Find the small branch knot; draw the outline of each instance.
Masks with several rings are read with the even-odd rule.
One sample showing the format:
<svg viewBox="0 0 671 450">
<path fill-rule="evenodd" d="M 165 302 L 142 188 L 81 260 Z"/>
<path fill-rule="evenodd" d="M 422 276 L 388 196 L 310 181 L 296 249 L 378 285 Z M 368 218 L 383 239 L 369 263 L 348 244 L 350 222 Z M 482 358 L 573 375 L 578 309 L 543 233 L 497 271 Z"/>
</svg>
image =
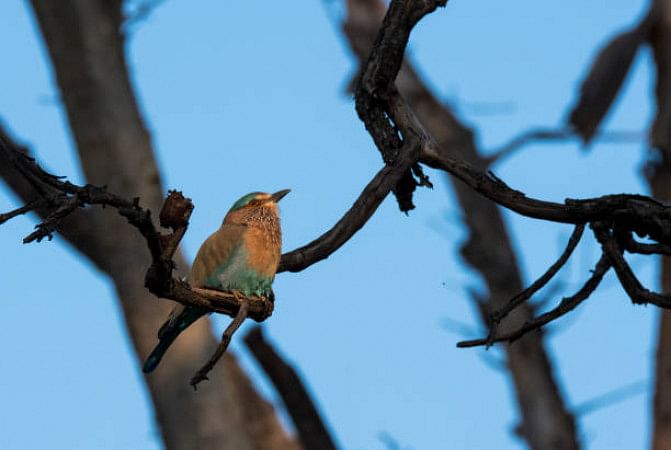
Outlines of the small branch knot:
<svg viewBox="0 0 671 450">
<path fill-rule="evenodd" d="M 186 227 L 194 206 L 191 199 L 183 197 L 182 191 L 170 190 L 161 210 L 159 216 L 159 222 L 162 227 L 171 229 L 174 231 L 181 227 Z"/>
</svg>

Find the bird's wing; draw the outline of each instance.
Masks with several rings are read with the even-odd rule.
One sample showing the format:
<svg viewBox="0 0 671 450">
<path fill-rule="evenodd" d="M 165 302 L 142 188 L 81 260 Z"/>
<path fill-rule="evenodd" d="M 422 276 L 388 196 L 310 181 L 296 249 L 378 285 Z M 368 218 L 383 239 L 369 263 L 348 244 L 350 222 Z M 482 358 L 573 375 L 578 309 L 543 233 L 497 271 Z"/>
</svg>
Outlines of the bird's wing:
<svg viewBox="0 0 671 450">
<path fill-rule="evenodd" d="M 189 284 L 193 287 L 206 287 L 217 288 L 218 286 L 209 285 L 207 281 L 214 273 L 234 261 L 243 240 L 244 227 L 239 225 L 229 224 L 224 224 L 216 232 L 209 236 L 201 246 L 193 263 L 188 278 Z M 177 320 L 184 316 L 185 311 L 190 309 L 181 304 L 179 304 L 174 307 L 165 323 L 159 331 L 159 337 L 176 326 Z"/>
<path fill-rule="evenodd" d="M 245 227 L 240 225 L 232 224 L 224 224 L 202 244 L 193 263 L 188 279 L 192 287 L 204 287 L 219 288 L 216 275 L 245 263 L 244 237 Z M 142 370 L 147 373 L 155 369 L 168 348 L 179 334 L 196 320 L 205 314 L 206 310 L 190 306 L 188 307 L 178 304 L 173 309 L 168 319 L 159 330 L 159 343 L 147 359 Z"/>
<path fill-rule="evenodd" d="M 237 257 L 241 250 L 245 228 L 244 226 L 233 224 L 224 224 L 202 244 L 193 263 L 189 277 L 189 283 L 195 287 L 211 287 L 215 288 L 219 286 L 209 286 L 208 281 L 214 274 L 223 270 L 228 266 L 237 262 Z"/>
</svg>

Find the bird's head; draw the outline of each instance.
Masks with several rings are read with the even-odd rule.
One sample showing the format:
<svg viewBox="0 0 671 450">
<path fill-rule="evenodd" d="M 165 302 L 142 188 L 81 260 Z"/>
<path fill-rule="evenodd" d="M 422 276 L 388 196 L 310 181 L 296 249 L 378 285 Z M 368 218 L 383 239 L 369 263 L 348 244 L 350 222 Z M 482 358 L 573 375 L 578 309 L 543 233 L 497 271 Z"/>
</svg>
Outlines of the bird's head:
<svg viewBox="0 0 671 450">
<path fill-rule="evenodd" d="M 224 220 L 225 223 L 232 223 L 247 224 L 254 221 L 278 217 L 278 210 L 277 203 L 290 192 L 289 188 L 272 194 L 261 192 L 254 192 L 244 195 L 235 202 L 227 214 Z"/>
</svg>

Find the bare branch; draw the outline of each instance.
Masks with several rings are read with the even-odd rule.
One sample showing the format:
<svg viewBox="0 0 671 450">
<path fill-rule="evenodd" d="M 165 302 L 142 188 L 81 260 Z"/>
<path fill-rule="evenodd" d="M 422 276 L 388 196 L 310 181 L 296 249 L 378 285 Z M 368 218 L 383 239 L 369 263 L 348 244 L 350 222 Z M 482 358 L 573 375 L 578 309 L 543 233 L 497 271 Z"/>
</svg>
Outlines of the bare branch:
<svg viewBox="0 0 671 450">
<path fill-rule="evenodd" d="M 649 386 L 649 380 L 641 380 L 613 389 L 582 402 L 575 406 L 574 410 L 577 415 L 582 417 L 622 402 L 632 397 L 645 393 Z"/>
<path fill-rule="evenodd" d="M 621 240 L 624 249 L 631 253 L 649 255 L 655 254 L 660 255 L 671 256 L 671 246 L 663 244 L 656 244 L 640 243 L 633 238 L 630 233 L 625 233 Z"/>
<path fill-rule="evenodd" d="M 604 255 L 608 257 L 622 286 L 634 304 L 653 304 L 662 308 L 671 309 L 671 296 L 663 294 L 656 293 L 645 288 L 640 282 L 622 255 L 622 249 L 612 231 L 610 227 L 600 221 L 591 225 L 595 234 L 603 249 Z"/>
<path fill-rule="evenodd" d="M 209 360 L 192 378 L 189 383 L 196 391 L 199 383 L 208 379 L 207 375 L 214 367 L 229 346 L 233 335 L 239 328 L 247 317 L 249 308 L 248 304 L 244 299 L 240 299 L 240 307 L 234 319 L 227 327 L 222 335 L 222 339 L 211 358 Z"/>
<path fill-rule="evenodd" d="M 569 120 L 570 124 L 586 143 L 590 141 L 596 133 L 598 128 L 620 90 L 628 73 L 635 55 L 644 42 L 649 29 L 650 22 L 644 20 L 641 25 L 621 33 L 611 40 L 599 53 L 581 87 L 579 99 L 570 114 Z"/>
<path fill-rule="evenodd" d="M 244 338 L 245 345 L 252 353 L 281 396 L 284 404 L 296 428 L 301 441 L 306 450 L 335 450 L 336 446 L 331 436 L 321 418 L 316 406 L 297 372 L 278 354 L 270 343 L 265 338 L 261 326 L 255 326 Z"/>
<path fill-rule="evenodd" d="M 106 187 L 97 187 L 92 185 L 80 186 L 75 185 L 43 170 L 34 159 L 9 146 L 0 138 L 0 151 L 7 160 L 41 193 L 57 191 L 61 194 L 48 196 L 36 201 L 42 203 L 41 207 L 51 207 L 51 212 L 37 228 L 37 230 L 26 237 L 24 243 L 39 241 L 46 237 L 50 237 L 52 232 L 58 227 L 60 221 L 77 209 L 90 205 L 103 205 L 112 206 L 134 226 L 138 229 L 145 238 L 153 257 L 160 257 L 160 244 L 158 235 L 151 220 L 151 215 L 150 211 L 139 206 L 139 199 L 129 200 L 108 192 Z"/>
<path fill-rule="evenodd" d="M 389 432 L 384 431 L 380 431 L 377 436 L 380 441 L 387 447 L 387 450 L 403 450 L 397 439 L 392 436 Z"/>
<path fill-rule="evenodd" d="M 127 38 L 138 28 L 140 24 L 148 20 L 148 19 L 155 10 L 165 2 L 165 0 L 140 0 L 142 1 L 131 2 L 127 2 L 135 7 L 127 13 L 122 24 L 122 31 Z"/>
<path fill-rule="evenodd" d="M 544 349 L 542 337 L 537 333 L 525 337 L 519 345 L 505 347 L 505 362 L 515 387 L 515 394 L 522 420 L 521 430 L 530 448 L 537 449 L 556 447 L 576 450 L 578 446 L 573 417 L 568 411 L 559 391 L 552 365 Z M 493 308 L 522 289 L 519 269 L 500 209 L 468 186 L 453 178 L 448 180 L 454 187 L 456 201 L 461 209 L 468 236 L 461 249 L 463 259 L 484 278 L 488 292 L 486 303 Z M 460 121 L 448 105 L 433 94 L 407 57 L 396 79 L 396 84 L 423 123 L 442 147 L 479 168 L 485 168 L 484 158 L 480 154 L 474 140 L 474 132 Z M 350 48 L 357 57 L 362 67 L 365 63 L 385 13 L 385 3 L 381 0 L 347 0 L 347 18 L 342 28 Z M 510 322 L 521 324 L 532 312 L 524 304 L 514 315 Z"/>
<path fill-rule="evenodd" d="M 397 91 L 393 81 L 401 67 L 402 57 L 412 27 L 426 12 L 415 3 L 401 6 L 401 2 L 392 2 L 389 8 L 368 60 L 362 71 L 362 76 L 356 92 L 356 104 L 358 113 L 382 154 L 390 158 L 401 140 L 418 139 L 421 143 L 423 161 L 435 167 L 446 170 L 486 197 L 523 215 L 554 221 L 581 224 L 607 220 L 614 227 L 650 237 L 660 243 L 671 245 L 671 208 L 648 197 L 637 195 L 613 195 L 583 200 L 566 200 L 563 205 L 529 198 L 521 192 L 511 189 L 501 180 L 490 172 L 484 173 L 463 160 L 456 158 L 435 142 Z M 573 308 L 591 293 L 590 287 L 599 284 L 593 276 L 579 293 L 563 302 L 559 307 L 543 316 L 541 321 L 528 321 L 521 330 L 539 326 Z M 549 271 L 550 278 L 565 261 Z M 415 16 L 405 9 L 418 8 Z M 404 14 L 411 14 L 413 19 L 405 18 Z"/>
<path fill-rule="evenodd" d="M 388 164 L 395 161 L 405 140 L 409 138 L 407 129 L 402 125 L 400 116 L 396 115 L 390 105 L 392 98 L 399 96 L 393 83 L 402 65 L 405 50 L 412 29 L 420 19 L 440 6 L 445 6 L 448 0 L 414 1 L 392 1 L 366 63 L 362 69 L 362 74 L 355 92 L 355 102 L 357 112 L 381 153 L 384 161 Z M 417 184 L 414 180 L 411 171 L 407 171 L 394 191 L 402 211 L 406 212 L 415 207 L 412 203 L 412 194 Z"/>
<path fill-rule="evenodd" d="M 190 200 L 183 197 L 181 193 L 174 191 L 170 192 L 160 213 L 161 226 L 174 230 L 169 234 L 161 234 L 155 227 L 149 210 L 141 207 L 138 199 L 129 200 L 111 193 L 104 187 L 97 187 L 92 185 L 78 186 L 46 172 L 31 158 L 17 151 L 0 140 L 0 153 L 15 165 L 18 170 L 35 185 L 62 193 L 33 201 L 23 207 L 0 216 L 4 221 L 35 208 L 45 208 L 51 210 L 42 223 L 36 226 L 37 230 L 26 237 L 24 243 L 39 241 L 45 237 L 50 237 L 52 232 L 58 228 L 62 220 L 77 209 L 92 205 L 100 205 L 116 208 L 119 214 L 125 217 L 144 237 L 153 261 L 146 274 L 145 284 L 150 291 L 160 297 L 173 300 L 183 304 L 200 307 L 212 312 L 222 313 L 234 317 L 238 314 L 241 306 L 240 299 L 244 299 L 252 319 L 259 321 L 265 320 L 272 312 L 272 303 L 261 297 L 243 297 L 235 294 L 205 289 L 193 289 L 186 283 L 173 277 L 172 272 L 175 265 L 172 259 L 181 239 L 186 231 L 193 206 Z"/>
<path fill-rule="evenodd" d="M 513 138 L 499 149 L 492 152 L 487 158 L 487 166 L 491 166 L 503 159 L 508 157 L 513 153 L 525 146 L 540 141 L 547 142 L 558 141 L 562 141 L 570 139 L 574 136 L 573 132 L 569 129 L 556 129 L 532 128 L 521 133 Z"/>
<path fill-rule="evenodd" d="M 419 150 L 414 143 L 402 149 L 398 159 L 393 163 L 387 165 L 369 182 L 353 205 L 341 219 L 327 232 L 308 244 L 283 255 L 277 272 L 289 271 L 298 272 L 321 260 L 325 259 L 338 249 L 354 235 L 358 230 L 362 228 L 388 194 L 412 165 L 416 163 Z"/>
<path fill-rule="evenodd" d="M 660 243 L 671 244 L 671 207 L 646 196 L 630 194 L 618 194 L 586 199 L 567 199 L 563 204 L 530 198 L 520 191 L 512 189 L 491 173 L 482 172 L 463 160 L 458 160 L 444 150 L 434 145 L 428 144 L 421 147 L 425 150 L 421 160 L 434 167 L 445 170 L 467 184 L 471 188 L 498 204 L 527 217 L 562 223 L 571 223 L 576 224 L 604 220 L 626 224 L 640 235 L 647 235 Z"/>
<path fill-rule="evenodd" d="M 42 198 L 28 203 L 25 205 L 7 213 L 0 214 L 0 225 L 20 215 L 22 215 L 40 208 L 48 206 L 55 202 L 60 201 L 56 198 Z"/>
<path fill-rule="evenodd" d="M 539 142 L 547 143 L 554 142 L 562 142 L 578 138 L 574 131 L 570 129 L 557 129 L 533 128 L 523 132 L 516 136 L 500 148 L 492 152 L 486 159 L 488 168 L 520 150 L 527 145 Z M 605 143 L 642 142 L 645 138 L 645 133 L 641 131 L 626 131 L 615 130 L 611 131 L 605 131 L 597 134 L 593 139 Z"/>
<path fill-rule="evenodd" d="M 578 224 L 575 228 L 565 249 L 558 259 L 546 272 L 527 288 L 514 297 L 503 307 L 493 312 L 490 317 L 493 324 L 497 324 L 508 315 L 511 311 L 530 298 L 548 283 L 565 264 L 575 249 L 583 234 L 585 226 L 584 224 Z"/>
<path fill-rule="evenodd" d="M 489 345 L 495 342 L 513 342 L 531 331 L 539 329 L 548 323 L 561 317 L 572 310 L 589 297 L 598 286 L 605 274 L 611 266 L 608 257 L 602 256 L 595 268 L 591 276 L 579 291 L 571 297 L 564 298 L 557 307 L 543 314 L 524 323 L 523 326 L 511 332 L 491 337 L 467 341 L 462 341 L 457 344 L 457 347 L 462 348 Z"/>
</svg>

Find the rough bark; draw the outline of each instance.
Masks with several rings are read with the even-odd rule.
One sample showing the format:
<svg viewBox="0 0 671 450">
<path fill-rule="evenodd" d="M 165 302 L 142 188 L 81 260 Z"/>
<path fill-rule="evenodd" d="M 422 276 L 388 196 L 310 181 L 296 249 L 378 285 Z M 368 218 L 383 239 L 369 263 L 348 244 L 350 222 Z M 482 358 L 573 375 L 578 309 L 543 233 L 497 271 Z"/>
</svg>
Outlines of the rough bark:
<svg viewBox="0 0 671 450">
<path fill-rule="evenodd" d="M 651 191 L 656 198 L 666 201 L 671 201 L 671 0 L 653 0 L 652 6 L 657 14 L 649 39 L 653 52 L 656 69 L 656 85 L 655 89 L 656 111 L 650 139 L 655 161 L 649 164 L 647 173 Z M 653 430 L 651 446 L 655 450 L 671 450 L 671 312 L 663 309 L 660 313 L 656 355 L 655 386 L 653 409 Z M 671 258 L 663 256 L 660 277 L 662 292 L 671 292 Z"/>
<path fill-rule="evenodd" d="M 87 181 L 108 187 L 121 196 L 140 197 L 142 204 L 157 213 L 163 199 L 163 191 L 149 136 L 138 109 L 128 75 L 121 26 L 121 2 L 100 0 L 32 0 L 32 5 L 53 64 L 55 75 Z M 212 372 L 211 381 L 194 393 L 187 383 L 194 369 L 209 357 L 216 344 L 208 321 L 203 320 L 193 326 L 176 342 L 161 369 L 146 379 L 166 449 L 297 449 L 298 445 L 282 429 L 271 406 L 257 394 L 231 356 Z M 156 300 L 143 286 L 143 277 L 150 260 L 141 236 L 112 211 L 87 210 L 65 223 L 62 235 L 114 281 L 131 339 L 140 360 L 156 343 L 156 330 L 170 308 L 170 303 Z M 29 191 L 7 181 L 23 197 Z M 185 269 L 183 258 L 178 258 L 178 264 Z"/>
<path fill-rule="evenodd" d="M 575 449 L 579 447 L 573 418 L 566 408 L 553 375 L 553 371 L 543 346 L 541 332 L 525 336 L 513 345 L 505 347 L 508 367 L 513 381 L 522 419 L 518 430 L 532 449 Z M 470 237 L 462 248 L 462 254 L 467 263 L 477 269 L 486 282 L 489 292 L 486 308 L 493 309 L 500 307 L 523 288 L 518 266 L 501 213 L 494 203 L 486 199 L 461 182 L 454 185 Z M 434 97 L 410 65 L 405 62 L 395 82 L 399 90 L 407 100 L 422 123 L 442 148 L 448 148 L 455 155 L 482 169 L 486 166 L 484 159 L 479 155 L 473 141 L 472 131 L 462 125 L 449 109 Z M 353 51 L 361 63 L 365 61 L 381 23 L 384 7 L 378 0 L 348 0 L 348 19 L 344 25 L 344 30 Z M 516 310 L 505 327 L 516 328 L 532 315 L 527 307 Z"/>
</svg>

